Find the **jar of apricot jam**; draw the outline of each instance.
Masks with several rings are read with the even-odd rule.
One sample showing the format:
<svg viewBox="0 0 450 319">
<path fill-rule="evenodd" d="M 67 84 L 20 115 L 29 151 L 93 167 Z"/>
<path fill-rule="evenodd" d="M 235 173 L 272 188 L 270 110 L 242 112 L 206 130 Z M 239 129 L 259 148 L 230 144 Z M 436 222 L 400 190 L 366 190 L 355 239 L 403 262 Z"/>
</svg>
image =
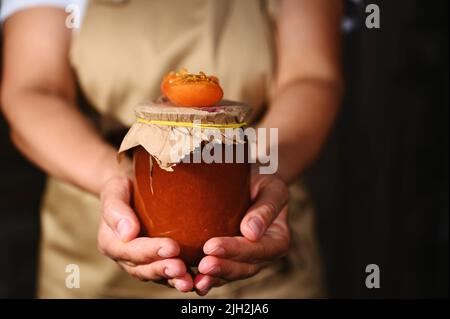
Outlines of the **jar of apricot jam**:
<svg viewBox="0 0 450 319">
<path fill-rule="evenodd" d="M 170 237 L 179 243 L 181 250 L 180 257 L 190 266 L 196 266 L 203 256 L 203 246 L 206 241 L 213 237 L 232 236 L 239 235 L 240 222 L 250 204 L 249 163 L 181 163 L 175 166 L 172 172 L 165 171 L 157 165 L 153 166 L 151 181 L 148 177 L 150 173 L 150 155 L 143 147 L 136 147 L 134 151 L 134 199 L 135 207 L 142 224 L 150 237 Z"/>
<path fill-rule="evenodd" d="M 138 120 L 132 127 L 122 143 L 120 152 L 132 148 L 134 164 L 134 208 L 148 237 L 169 237 L 178 242 L 181 248 L 180 256 L 188 266 L 195 267 L 203 256 L 203 244 L 212 237 L 235 236 L 240 234 L 240 223 L 250 204 L 250 166 L 247 154 L 247 147 L 240 148 L 244 151 L 244 160 L 237 161 L 238 147 L 245 145 L 245 140 L 231 141 L 227 140 L 214 146 L 214 152 L 220 148 L 222 160 L 218 162 L 205 161 L 203 157 L 195 161 L 195 152 L 201 152 L 208 143 L 203 133 L 194 138 L 191 127 L 182 127 L 196 120 L 200 123 L 221 129 L 220 126 L 236 126 L 243 121 L 249 108 L 236 102 L 223 101 L 220 105 L 200 109 L 170 106 L 160 101 L 142 106 L 136 110 Z M 184 150 L 176 162 L 168 155 L 175 148 L 180 147 L 180 140 Z M 225 162 L 225 153 L 232 150 L 233 162 Z M 183 156 L 190 161 L 180 160 Z"/>
</svg>

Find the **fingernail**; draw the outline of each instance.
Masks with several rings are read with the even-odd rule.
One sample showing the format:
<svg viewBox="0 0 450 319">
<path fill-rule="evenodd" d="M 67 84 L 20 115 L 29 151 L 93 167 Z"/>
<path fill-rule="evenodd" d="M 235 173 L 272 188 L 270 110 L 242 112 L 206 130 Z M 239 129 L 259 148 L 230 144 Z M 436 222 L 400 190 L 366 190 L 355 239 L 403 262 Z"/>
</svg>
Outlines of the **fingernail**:
<svg viewBox="0 0 450 319">
<path fill-rule="evenodd" d="M 259 238 L 262 232 L 263 228 L 263 224 L 262 220 L 258 217 L 252 217 L 248 222 L 248 226 L 253 233 L 254 233 L 257 238 Z"/>
<path fill-rule="evenodd" d="M 120 219 L 117 225 L 117 231 L 119 236 L 121 240 L 126 240 L 126 238 L 131 229 L 131 225 L 128 219 Z"/>
<path fill-rule="evenodd" d="M 185 292 L 187 290 L 187 286 L 186 283 L 185 283 L 181 281 L 176 281 L 175 284 L 175 288 L 180 291 L 183 292 Z"/>
<path fill-rule="evenodd" d="M 158 256 L 165 258 L 172 257 L 176 255 L 176 252 L 172 249 L 168 247 L 162 247 L 157 251 Z"/>
<path fill-rule="evenodd" d="M 198 294 L 201 296 L 205 296 L 211 289 L 211 287 L 207 287 L 207 288 L 202 290 L 198 290 Z"/>
<path fill-rule="evenodd" d="M 122 261 L 121 262 L 126 265 L 131 267 L 135 267 L 137 265 L 129 261 L 124 261 L 126 260 Z"/>
<path fill-rule="evenodd" d="M 220 273 L 220 267 L 217 265 L 215 265 L 211 267 L 206 273 L 207 274 L 212 275 L 216 275 Z"/>
<path fill-rule="evenodd" d="M 211 255 L 217 256 L 221 256 L 225 254 L 225 250 L 222 247 L 218 246 L 212 249 L 208 249 L 206 250 L 206 254 Z"/>
<path fill-rule="evenodd" d="M 199 291 L 203 291 L 207 289 L 208 289 L 208 285 L 207 281 L 205 277 L 203 277 L 196 285 L 197 290 Z"/>
<path fill-rule="evenodd" d="M 169 267 L 166 267 L 164 270 L 165 275 L 169 277 L 176 277 L 178 275 L 177 271 Z"/>
</svg>

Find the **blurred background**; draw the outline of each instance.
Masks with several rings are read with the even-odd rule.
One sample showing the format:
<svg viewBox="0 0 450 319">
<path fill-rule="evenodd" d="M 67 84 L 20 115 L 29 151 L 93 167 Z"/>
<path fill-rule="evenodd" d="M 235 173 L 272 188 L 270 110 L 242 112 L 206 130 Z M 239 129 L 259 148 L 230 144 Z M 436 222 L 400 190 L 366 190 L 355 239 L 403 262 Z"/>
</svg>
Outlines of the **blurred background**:
<svg viewBox="0 0 450 319">
<path fill-rule="evenodd" d="M 306 174 L 306 180 L 315 203 L 318 217 L 318 228 L 321 250 L 324 259 L 329 298 L 419 298 L 448 297 L 449 247 L 449 79 L 448 22 L 449 2 L 445 0 L 402 0 L 380 1 L 370 0 L 361 2 L 348 0 L 348 14 L 355 18 L 344 25 L 344 60 L 346 83 L 346 94 L 339 119 L 319 160 Z M 36 265 L 39 236 L 39 202 L 45 180 L 44 174 L 26 161 L 14 148 L 9 139 L 7 125 L 0 114 L 0 298 L 26 298 L 34 296 Z M 368 290 L 365 285 L 365 267 L 369 264 L 378 264 L 381 272 L 381 288 Z M 381 12 L 381 29 L 365 28 L 365 6 L 372 3 L 377 4 Z"/>
</svg>

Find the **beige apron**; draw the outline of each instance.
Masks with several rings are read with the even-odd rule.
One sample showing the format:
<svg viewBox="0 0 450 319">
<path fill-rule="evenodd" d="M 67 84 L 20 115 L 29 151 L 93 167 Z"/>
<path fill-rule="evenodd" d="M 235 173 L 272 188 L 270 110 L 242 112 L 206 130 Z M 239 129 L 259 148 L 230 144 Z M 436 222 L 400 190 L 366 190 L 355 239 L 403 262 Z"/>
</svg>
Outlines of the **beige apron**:
<svg viewBox="0 0 450 319">
<path fill-rule="evenodd" d="M 245 101 L 258 110 L 270 102 L 270 90 L 273 71 L 274 49 L 271 20 L 275 11 L 272 3 L 259 0 L 187 0 L 169 1 L 128 0 L 120 1 L 90 1 L 80 33 L 73 38 L 70 59 L 77 76 L 80 87 L 89 102 L 105 119 L 100 128 L 105 135 L 115 126 L 106 124 L 112 120 L 129 127 L 134 120 L 133 108 L 141 101 L 156 98 L 159 94 L 159 81 L 167 71 L 185 67 L 194 72 L 201 71 L 218 75 L 224 90 L 226 98 Z M 182 294 L 173 289 L 153 283 L 141 282 L 131 277 L 119 268 L 116 263 L 97 252 L 97 230 L 101 212 L 98 198 L 60 180 L 49 177 L 42 208 L 42 235 L 39 273 L 38 298 L 90 298 L 117 297 L 170 298 L 197 297 L 194 293 Z M 208 297 L 248 298 L 252 297 L 277 298 L 321 297 L 323 293 L 320 264 L 313 232 L 313 210 L 300 186 L 294 184 L 291 188 L 290 216 L 293 235 L 293 245 L 289 257 L 268 267 L 252 278 L 235 282 L 212 290 Z M 80 272 L 80 288 L 66 287 L 66 267 L 71 264 L 78 264 Z"/>
</svg>

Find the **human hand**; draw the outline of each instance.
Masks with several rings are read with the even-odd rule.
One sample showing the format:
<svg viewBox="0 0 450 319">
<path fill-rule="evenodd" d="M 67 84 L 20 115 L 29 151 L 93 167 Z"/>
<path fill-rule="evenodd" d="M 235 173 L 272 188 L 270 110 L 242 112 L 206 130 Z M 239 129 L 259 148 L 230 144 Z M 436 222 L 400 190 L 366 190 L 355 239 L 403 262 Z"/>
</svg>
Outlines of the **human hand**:
<svg viewBox="0 0 450 319">
<path fill-rule="evenodd" d="M 200 296 L 206 295 L 211 288 L 221 286 L 228 282 L 250 277 L 256 274 L 269 263 L 288 253 L 290 242 L 290 235 L 287 223 L 287 213 L 288 191 L 286 184 L 275 175 L 260 175 L 252 170 L 251 183 L 251 196 L 253 203 L 241 223 L 240 229 L 243 236 L 227 237 L 217 237 L 209 239 L 205 244 L 203 250 L 206 255 L 200 262 L 198 267 L 199 273 L 194 279 L 195 289 Z"/>
<path fill-rule="evenodd" d="M 182 292 L 193 291 L 193 277 L 188 273 L 184 262 L 177 257 L 181 251 L 176 241 L 168 238 L 160 238 L 138 237 L 140 230 L 140 225 L 135 213 L 130 206 L 130 198 L 133 186 L 130 178 L 124 175 L 118 175 L 108 180 L 101 192 L 102 216 L 98 233 L 98 248 L 100 252 L 116 261 L 130 275 L 144 281 L 152 281 L 169 285 Z"/>
</svg>

